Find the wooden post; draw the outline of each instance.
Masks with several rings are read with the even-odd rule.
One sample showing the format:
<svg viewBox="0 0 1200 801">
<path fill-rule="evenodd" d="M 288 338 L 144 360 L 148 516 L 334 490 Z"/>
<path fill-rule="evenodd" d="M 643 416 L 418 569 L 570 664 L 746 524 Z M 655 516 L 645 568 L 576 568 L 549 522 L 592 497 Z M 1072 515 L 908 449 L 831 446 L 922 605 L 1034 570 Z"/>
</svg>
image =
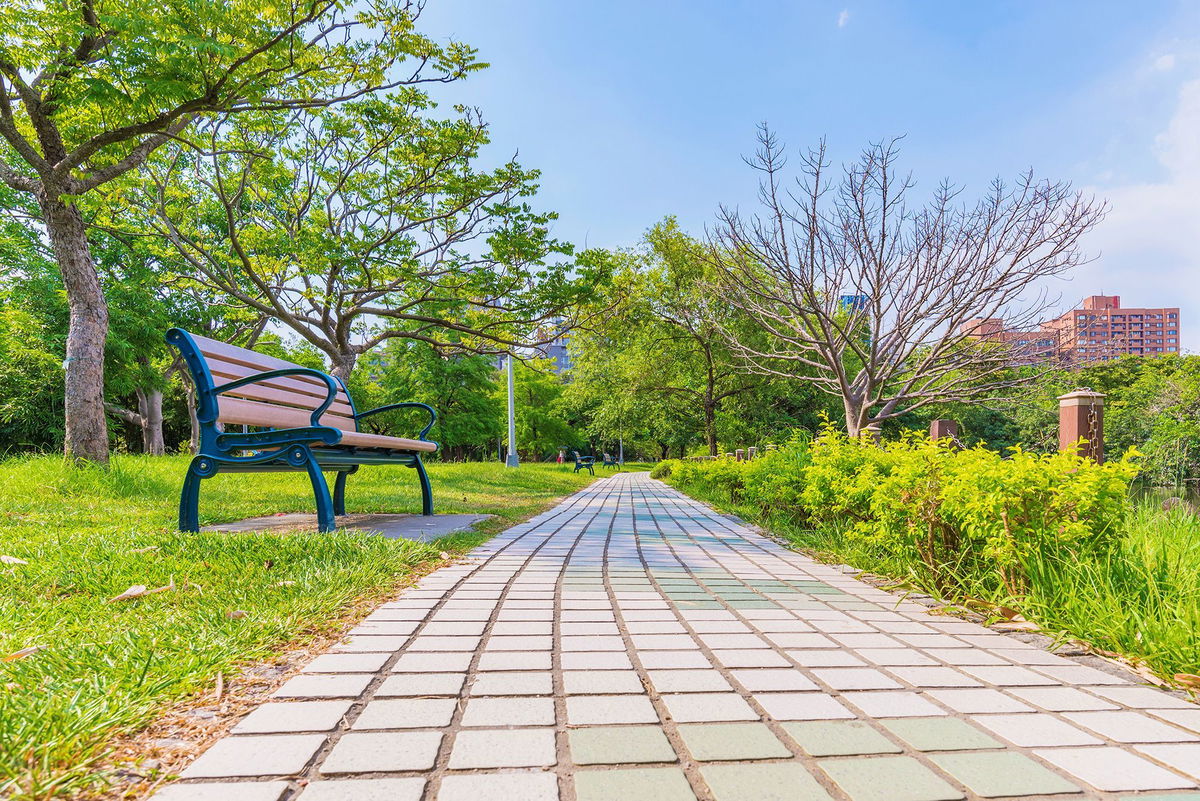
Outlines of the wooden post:
<svg viewBox="0 0 1200 801">
<path fill-rule="evenodd" d="M 947 419 L 936 419 L 930 422 L 930 438 L 935 441 L 940 439 L 947 438 L 957 441 L 958 431 L 958 426 L 956 421 Z"/>
<path fill-rule="evenodd" d="M 747 460 L 752 460 L 756 457 L 757 453 L 757 449 L 754 445 L 748 448 L 747 455 Z"/>
<path fill-rule="evenodd" d="M 1087 390 L 1079 390 L 1059 396 L 1059 451 L 1069 450 L 1082 440 L 1078 452 L 1082 456 L 1088 457 L 1099 463 L 1104 463 L 1103 418 L 1104 394 Z"/>
<path fill-rule="evenodd" d="M 740 462 L 744 460 L 744 449 L 738 447 L 735 451 L 735 461 Z"/>
</svg>

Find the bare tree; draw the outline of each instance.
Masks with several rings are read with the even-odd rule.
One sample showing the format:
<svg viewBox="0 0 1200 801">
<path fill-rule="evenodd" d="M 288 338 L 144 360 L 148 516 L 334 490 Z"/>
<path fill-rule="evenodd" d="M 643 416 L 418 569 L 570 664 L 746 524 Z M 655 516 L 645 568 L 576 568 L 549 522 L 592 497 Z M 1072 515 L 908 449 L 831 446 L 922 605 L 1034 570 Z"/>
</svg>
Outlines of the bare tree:
<svg viewBox="0 0 1200 801">
<path fill-rule="evenodd" d="M 1034 377 L 1011 369 L 1028 358 L 1028 348 L 987 331 L 988 322 L 1003 317 L 1009 327 L 1019 328 L 1039 320 L 1052 304 L 1044 285 L 1047 279 L 1063 275 L 1082 261 L 1078 240 L 1104 216 L 1105 204 L 1072 191 L 1068 183 L 1037 181 L 1029 171 L 1010 186 L 997 178 L 975 204 L 960 202 L 960 189 L 943 181 L 925 204 L 911 205 L 912 177 L 896 173 L 897 140 L 870 146 L 832 182 L 824 143 L 802 155 L 800 178 L 786 187 L 784 147 L 764 124 L 759 130 L 759 147 L 747 163 L 760 173 L 761 213 L 744 219 L 736 209 L 722 207 L 705 251 L 719 277 L 716 290 L 752 318 L 765 336 L 765 342 L 727 329 L 733 348 L 750 371 L 805 380 L 842 400 L 848 433 L 854 435 L 885 420 L 939 401 L 982 402 L 1008 387 Z"/>
</svg>

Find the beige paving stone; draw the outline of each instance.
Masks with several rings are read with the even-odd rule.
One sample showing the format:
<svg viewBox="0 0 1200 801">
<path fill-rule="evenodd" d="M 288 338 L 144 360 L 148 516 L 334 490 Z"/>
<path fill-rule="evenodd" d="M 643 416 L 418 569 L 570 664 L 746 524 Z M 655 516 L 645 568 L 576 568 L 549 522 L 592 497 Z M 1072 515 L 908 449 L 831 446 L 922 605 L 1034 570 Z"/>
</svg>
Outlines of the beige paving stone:
<svg viewBox="0 0 1200 801">
<path fill-rule="evenodd" d="M 365 706 L 352 726 L 353 730 L 435 728 L 448 726 L 458 705 L 457 698 L 407 698 L 401 699 L 373 700 Z"/>
<path fill-rule="evenodd" d="M 183 783 L 167 786 L 159 791 L 152 797 L 153 801 L 278 801 L 289 788 L 287 782 L 277 781 L 273 782 L 240 782 L 235 784 L 223 783 Z"/>
<path fill-rule="evenodd" d="M 296 735 L 253 736 L 233 736 L 217 741 L 181 773 L 182 778 L 216 778 L 294 775 L 301 772 L 327 739 L 324 734 L 302 734 Z"/>
<path fill-rule="evenodd" d="M 403 778 L 384 778 L 329 780 L 312 782 L 305 787 L 297 797 L 301 801 L 420 801 L 427 781 L 421 777 L 407 777 Z"/>
<path fill-rule="evenodd" d="M 361 695 L 374 676 L 367 674 L 301 674 L 290 679 L 272 694 L 274 698 L 314 699 L 331 698 L 352 698 Z"/>
<path fill-rule="evenodd" d="M 321 775 L 343 775 L 379 772 L 427 770 L 433 766 L 443 736 L 442 732 L 410 731 L 390 731 L 386 732 L 349 732 L 343 735 L 319 767 Z"/>
<path fill-rule="evenodd" d="M 326 701 L 309 701 L 271 702 L 262 704 L 236 724 L 231 731 L 236 734 L 249 734 L 323 732 L 335 729 L 353 704 L 353 700 L 330 700 Z"/>
<path fill-rule="evenodd" d="M 1126 791 L 1180 789 L 1196 787 L 1195 782 L 1154 764 L 1147 759 L 1118 747 L 1109 746 L 1085 748 L 1050 748 L 1034 750 L 1036 755 L 1061 769 L 1070 775 L 1102 791 Z"/>
<path fill-rule="evenodd" d="M 558 777 L 551 773 L 537 772 L 521 772 L 517 773 L 490 773 L 459 775 L 449 775 L 442 779 L 440 791 L 437 796 L 438 801 L 546 801 L 559 801 Z"/>
<path fill-rule="evenodd" d="M 554 729 L 482 729 L 461 731 L 456 735 L 448 764 L 451 769 L 486 769 L 553 766 L 557 761 Z"/>
</svg>

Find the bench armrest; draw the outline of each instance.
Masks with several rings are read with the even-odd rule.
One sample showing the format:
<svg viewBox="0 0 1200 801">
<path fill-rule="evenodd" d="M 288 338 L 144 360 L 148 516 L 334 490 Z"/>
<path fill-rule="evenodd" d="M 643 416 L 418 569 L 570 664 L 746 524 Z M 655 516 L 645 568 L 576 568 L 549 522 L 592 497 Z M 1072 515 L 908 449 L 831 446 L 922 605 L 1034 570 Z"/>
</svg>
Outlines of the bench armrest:
<svg viewBox="0 0 1200 801">
<path fill-rule="evenodd" d="M 318 370 L 310 368 L 296 367 L 262 372 L 214 387 L 212 391 L 213 395 L 218 395 L 245 385 L 280 377 L 292 375 L 303 375 L 320 379 L 327 385 L 327 395 L 324 400 L 311 414 L 311 427 L 323 427 L 320 422 L 320 418 L 330 406 L 336 397 L 338 390 L 338 385 L 332 377 Z"/>
<path fill-rule="evenodd" d="M 423 408 L 429 415 L 429 421 L 418 435 L 417 439 L 424 441 L 430 441 L 425 438 L 433 426 L 437 419 L 437 413 L 432 407 L 426 404 L 418 402 L 399 402 L 378 407 L 355 415 L 355 420 L 360 420 L 371 415 L 400 408 Z"/>
</svg>

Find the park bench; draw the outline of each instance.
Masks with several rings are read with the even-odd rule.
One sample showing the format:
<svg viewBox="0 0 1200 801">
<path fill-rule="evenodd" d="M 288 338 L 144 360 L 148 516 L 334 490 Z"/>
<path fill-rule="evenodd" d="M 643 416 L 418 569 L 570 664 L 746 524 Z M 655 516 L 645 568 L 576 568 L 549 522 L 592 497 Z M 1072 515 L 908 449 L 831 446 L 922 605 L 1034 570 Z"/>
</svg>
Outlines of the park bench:
<svg viewBox="0 0 1200 801">
<path fill-rule="evenodd" d="M 345 488 L 347 477 L 362 465 L 397 464 L 415 468 L 421 485 L 423 515 L 433 515 L 431 484 L 420 456 L 438 451 L 438 444 L 425 438 L 436 420 L 436 412 L 427 404 L 407 402 L 390 404 L 359 413 L 344 383 L 326 373 L 174 328 L 166 333 L 166 341 L 179 350 L 192 376 L 201 444 L 188 469 L 180 499 L 179 530 L 198 532 L 198 504 L 200 480 L 222 473 L 306 471 L 314 489 L 319 531 L 335 530 L 335 515 L 345 515 Z M 372 415 L 400 408 L 424 409 L 430 420 L 413 440 L 360 431 L 358 422 Z M 323 471 L 337 472 L 332 498 Z"/>
<path fill-rule="evenodd" d="M 602 467 L 619 467 L 618 458 L 607 453 L 606 452 L 603 457 Z"/>
<path fill-rule="evenodd" d="M 589 473 L 594 476 L 594 468 L 595 456 L 590 456 L 584 457 L 577 451 L 573 451 L 575 462 L 574 472 L 576 473 L 585 468 Z"/>
</svg>

